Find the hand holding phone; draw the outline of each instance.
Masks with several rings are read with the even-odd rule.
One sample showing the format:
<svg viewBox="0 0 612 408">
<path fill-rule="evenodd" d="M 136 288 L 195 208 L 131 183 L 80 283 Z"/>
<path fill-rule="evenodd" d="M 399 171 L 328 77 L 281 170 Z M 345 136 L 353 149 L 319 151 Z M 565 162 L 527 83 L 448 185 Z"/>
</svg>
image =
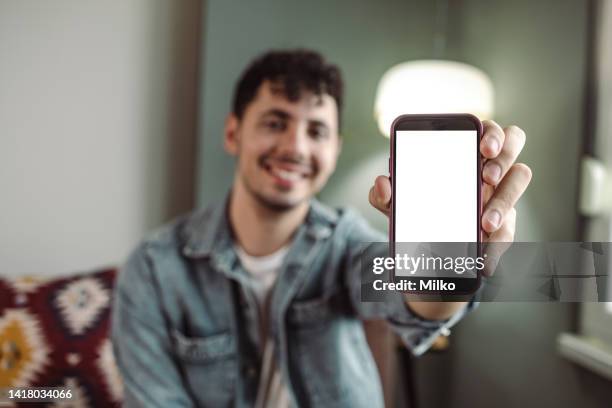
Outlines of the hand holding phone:
<svg viewBox="0 0 612 408">
<path fill-rule="evenodd" d="M 525 142 L 525 134 L 517 127 L 513 126 L 503 129 L 496 122 L 486 121 L 482 123 L 482 139 L 475 141 L 479 154 L 482 171 L 478 173 L 481 180 L 481 200 L 478 200 L 481 210 L 473 224 L 479 223 L 482 228 L 461 228 L 462 232 L 468 234 L 470 230 L 483 242 L 510 242 L 514 239 L 515 215 L 514 205 L 526 188 L 531 178 L 531 170 L 525 164 L 514 163 Z M 379 175 L 370 191 L 370 203 L 391 218 L 393 189 L 389 178 Z M 413 123 L 407 127 L 400 126 L 398 130 L 419 131 L 431 131 L 437 129 L 431 121 L 436 115 L 425 115 L 429 117 L 409 115 Z M 430 160 L 426 167 L 436 164 L 447 173 L 452 173 L 456 169 L 438 159 L 437 150 L 427 155 Z M 394 160 L 390 160 L 390 172 L 392 171 L 393 163 L 403 159 L 394 151 Z M 435 213 L 428 211 L 432 217 L 429 226 L 435 224 Z M 398 225 L 396 219 L 390 224 L 396 228 L 392 233 L 396 235 Z M 455 200 L 447 199 L 446 206 L 455 205 Z M 496 217 L 490 215 L 499 213 L 498 223 L 493 222 Z M 446 130 L 458 127 L 447 123 Z M 457 123 L 456 119 L 450 118 L 448 114 L 443 117 Z M 463 124 L 457 130 L 467 130 Z M 416 236 L 419 231 L 407 232 Z M 466 204 L 470 198 L 466 195 L 466 200 L 461 204 Z M 392 150 L 397 140 L 392 139 Z M 425 172 L 420 170 L 417 175 Z M 392 132 L 392 137 L 398 135 Z M 425 196 L 421 193 L 418 197 Z"/>
</svg>

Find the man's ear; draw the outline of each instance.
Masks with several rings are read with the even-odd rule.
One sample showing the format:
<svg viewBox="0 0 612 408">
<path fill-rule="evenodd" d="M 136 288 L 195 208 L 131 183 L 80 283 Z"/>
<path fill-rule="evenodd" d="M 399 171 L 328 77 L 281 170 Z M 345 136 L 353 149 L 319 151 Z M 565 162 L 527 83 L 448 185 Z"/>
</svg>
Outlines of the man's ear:
<svg viewBox="0 0 612 408">
<path fill-rule="evenodd" d="M 230 113 L 227 117 L 225 121 L 224 132 L 224 148 L 227 153 L 235 157 L 238 153 L 239 143 L 238 127 L 239 129 L 239 120 L 234 113 Z"/>
</svg>

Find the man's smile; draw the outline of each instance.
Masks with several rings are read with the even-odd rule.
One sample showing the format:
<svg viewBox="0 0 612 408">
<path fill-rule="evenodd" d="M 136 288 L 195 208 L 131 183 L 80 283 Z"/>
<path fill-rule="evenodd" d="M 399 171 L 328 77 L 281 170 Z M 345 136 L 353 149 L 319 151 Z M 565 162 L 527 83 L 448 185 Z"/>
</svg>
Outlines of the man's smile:
<svg viewBox="0 0 612 408">
<path fill-rule="evenodd" d="M 312 170 L 311 166 L 286 160 L 270 159 L 262 161 L 262 166 L 270 176 L 271 175 L 278 185 L 287 188 L 292 188 L 297 183 L 305 179 L 310 178 L 314 173 Z"/>
</svg>

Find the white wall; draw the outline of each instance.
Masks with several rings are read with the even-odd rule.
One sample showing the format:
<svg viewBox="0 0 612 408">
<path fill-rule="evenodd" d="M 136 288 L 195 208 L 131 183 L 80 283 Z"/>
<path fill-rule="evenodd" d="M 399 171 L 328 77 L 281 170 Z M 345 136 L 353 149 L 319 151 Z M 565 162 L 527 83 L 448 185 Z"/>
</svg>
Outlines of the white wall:
<svg viewBox="0 0 612 408">
<path fill-rule="evenodd" d="M 10 276 L 26 274 L 62 274 L 120 263 L 145 232 L 166 219 L 191 207 L 193 200 L 193 178 L 198 47 L 201 6 L 198 0 L 173 1 L 121 0 L 103 1 L 62 0 L 48 1 L 0 0 L 0 274 Z"/>
</svg>

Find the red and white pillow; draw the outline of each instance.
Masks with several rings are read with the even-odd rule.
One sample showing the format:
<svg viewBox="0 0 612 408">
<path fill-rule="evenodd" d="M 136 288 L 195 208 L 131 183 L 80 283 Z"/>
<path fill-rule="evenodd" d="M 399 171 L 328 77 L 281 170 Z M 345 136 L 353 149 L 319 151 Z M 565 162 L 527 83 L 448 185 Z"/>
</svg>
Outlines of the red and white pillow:
<svg viewBox="0 0 612 408">
<path fill-rule="evenodd" d="M 109 336 L 110 324 L 110 311 L 116 272 L 114 268 L 89 273 L 51 279 L 33 278 L 0 279 L 0 387 L 71 387 L 73 395 L 69 406 L 90 407 L 106 407 L 119 406 L 122 398 L 122 384 L 114 359 Z"/>
</svg>

